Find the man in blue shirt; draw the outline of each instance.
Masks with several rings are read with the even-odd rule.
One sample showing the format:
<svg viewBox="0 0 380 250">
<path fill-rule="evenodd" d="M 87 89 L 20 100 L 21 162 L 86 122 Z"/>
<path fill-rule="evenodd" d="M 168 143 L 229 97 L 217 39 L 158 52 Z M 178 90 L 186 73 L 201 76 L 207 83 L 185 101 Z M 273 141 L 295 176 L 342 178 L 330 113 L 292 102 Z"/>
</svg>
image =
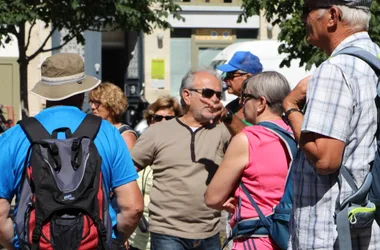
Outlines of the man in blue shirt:
<svg viewBox="0 0 380 250">
<path fill-rule="evenodd" d="M 83 59 L 78 55 L 67 53 L 60 53 L 47 58 L 41 66 L 42 80 L 36 84 L 31 92 L 47 100 L 46 109 L 42 111 L 35 117 L 45 128 L 50 133 L 57 128 L 68 127 L 71 131 L 75 131 L 87 115 L 80 110 L 84 100 L 84 92 L 91 90 L 101 83 L 95 77 L 85 76 Z M 109 210 L 112 221 L 112 226 L 124 234 L 125 239 L 134 231 L 142 214 L 143 208 L 143 202 L 141 193 L 135 180 L 138 178 L 127 147 L 116 128 L 108 122 L 103 120 L 94 142 L 102 159 L 103 184 L 106 190 L 113 190 L 116 196 L 117 203 L 121 211 L 117 215 L 110 205 Z M 16 196 L 15 214 L 16 214 L 24 168 L 24 164 L 30 143 L 20 126 L 16 125 L 4 133 L 0 138 L 0 244 L 9 249 L 19 249 L 19 244 L 14 232 L 14 226 L 12 221 L 8 216 L 12 199 Z M 106 198 L 110 200 L 109 193 Z"/>
</svg>

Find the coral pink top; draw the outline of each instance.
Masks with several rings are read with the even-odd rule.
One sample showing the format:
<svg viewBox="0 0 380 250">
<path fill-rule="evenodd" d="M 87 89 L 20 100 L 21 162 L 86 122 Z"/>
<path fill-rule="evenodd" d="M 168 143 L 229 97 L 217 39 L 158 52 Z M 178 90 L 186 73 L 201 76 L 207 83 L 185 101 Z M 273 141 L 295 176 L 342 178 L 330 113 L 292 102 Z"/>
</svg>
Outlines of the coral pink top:
<svg viewBox="0 0 380 250">
<path fill-rule="evenodd" d="M 247 136 L 249 143 L 249 162 L 244 169 L 242 175 L 241 179 L 265 216 L 272 213 L 274 206 L 278 204 L 284 192 L 284 188 L 290 161 L 290 158 L 285 147 L 283 147 L 282 142 L 275 134 L 263 127 L 257 125 L 246 127 L 243 131 Z M 231 220 L 231 228 L 235 225 L 237 219 L 245 219 L 258 217 L 258 214 L 240 187 L 235 190 L 235 199 L 241 199 L 241 210 L 237 209 Z M 267 236 L 262 238 L 242 238 L 234 241 L 233 249 L 254 249 L 253 240 L 257 249 L 277 249 Z M 271 121 L 288 131 L 291 131 L 291 128 L 282 120 Z"/>
</svg>

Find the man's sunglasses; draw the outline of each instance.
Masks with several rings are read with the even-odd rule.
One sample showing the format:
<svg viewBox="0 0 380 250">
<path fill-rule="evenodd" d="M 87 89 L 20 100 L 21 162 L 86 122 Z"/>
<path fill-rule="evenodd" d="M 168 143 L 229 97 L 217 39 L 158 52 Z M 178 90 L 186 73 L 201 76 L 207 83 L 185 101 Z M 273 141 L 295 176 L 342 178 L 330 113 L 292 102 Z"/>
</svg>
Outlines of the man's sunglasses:
<svg viewBox="0 0 380 250">
<path fill-rule="evenodd" d="M 332 6 L 331 5 L 329 6 L 324 5 L 320 6 L 308 6 L 304 5 L 302 9 L 302 14 L 301 16 L 302 20 L 306 20 L 308 16 L 312 11 L 320 9 L 330 9 Z"/>
<path fill-rule="evenodd" d="M 152 117 L 153 121 L 157 122 L 161 122 L 165 117 L 165 120 L 169 120 L 175 117 L 176 116 L 165 116 L 153 114 Z"/>
<path fill-rule="evenodd" d="M 201 94 L 203 98 L 207 98 L 209 99 L 213 97 L 214 95 L 215 94 L 218 99 L 221 100 L 222 96 L 222 92 L 216 91 L 212 89 L 206 88 L 201 89 L 197 89 L 191 88 L 193 89 L 187 89 L 190 91 L 194 91 Z"/>
<path fill-rule="evenodd" d="M 224 80 L 232 80 L 236 77 L 243 76 L 243 75 L 247 75 L 249 73 L 238 72 L 235 71 L 231 72 L 226 72 L 225 77 L 224 75 Z"/>
</svg>

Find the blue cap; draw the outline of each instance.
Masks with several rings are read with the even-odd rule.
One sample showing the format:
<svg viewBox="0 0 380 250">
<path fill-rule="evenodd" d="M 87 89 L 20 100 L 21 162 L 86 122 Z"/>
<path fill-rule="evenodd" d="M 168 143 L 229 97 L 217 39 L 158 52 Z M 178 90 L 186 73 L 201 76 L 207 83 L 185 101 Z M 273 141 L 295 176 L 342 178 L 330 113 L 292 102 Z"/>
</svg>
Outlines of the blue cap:
<svg viewBox="0 0 380 250">
<path fill-rule="evenodd" d="M 217 70 L 218 69 L 224 72 L 230 72 L 239 70 L 242 71 L 249 73 L 254 74 L 261 72 L 262 72 L 263 68 L 259 58 L 251 53 L 246 51 L 239 51 L 235 53 L 231 59 L 228 64 L 217 66 Z"/>
</svg>

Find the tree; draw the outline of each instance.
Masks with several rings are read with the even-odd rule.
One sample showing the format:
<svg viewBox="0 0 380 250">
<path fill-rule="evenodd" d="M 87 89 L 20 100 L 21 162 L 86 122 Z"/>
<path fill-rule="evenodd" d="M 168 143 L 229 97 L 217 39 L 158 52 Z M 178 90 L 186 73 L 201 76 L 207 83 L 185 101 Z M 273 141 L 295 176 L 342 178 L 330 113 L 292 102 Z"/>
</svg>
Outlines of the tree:
<svg viewBox="0 0 380 250">
<path fill-rule="evenodd" d="M 175 18 L 182 19 L 178 13 L 182 9 L 172 0 L 58 0 L 0 0 L 0 39 L 4 44 L 11 42 L 11 34 L 17 38 L 19 51 L 20 93 L 21 104 L 24 110 L 23 117 L 28 110 L 27 69 L 28 63 L 41 53 L 60 49 L 70 41 L 75 38 L 79 44 L 84 44 L 85 40 L 82 32 L 87 30 L 100 31 L 105 29 L 105 27 L 112 27 L 108 30 L 115 30 L 119 29 L 133 31 L 142 31 L 146 33 L 151 33 L 152 29 L 157 27 L 165 29 L 171 26 L 165 19 L 171 12 Z M 32 34 L 32 29 L 35 25 L 38 19 L 46 23 L 45 28 L 52 27 L 39 48 L 27 56 L 27 52 L 30 42 Z M 47 44 L 53 33 L 62 29 L 66 29 L 70 32 L 62 38 L 63 42 L 58 47 L 49 47 Z M 26 23 L 30 24 L 28 29 Z"/>
<path fill-rule="evenodd" d="M 287 53 L 288 55 L 280 64 L 281 67 L 285 66 L 290 67 L 291 60 L 296 59 L 300 59 L 300 66 L 306 65 L 306 69 L 310 69 L 313 65 L 317 66 L 324 61 L 327 57 L 322 51 L 315 47 L 308 44 L 305 39 L 306 30 L 301 20 L 301 17 L 303 1 L 299 0 L 295 0 L 291 1 L 287 0 L 263 0 L 257 1 L 247 0 L 243 0 L 243 12 L 239 17 L 239 21 L 245 20 L 252 15 L 257 15 L 261 10 L 264 11 L 265 18 L 274 25 L 278 24 L 281 30 L 278 39 L 282 42 L 279 48 L 279 53 Z M 372 39 L 375 43 L 380 44 L 380 1 L 372 3 L 371 10 L 372 15 L 370 23 L 369 33 Z"/>
</svg>

